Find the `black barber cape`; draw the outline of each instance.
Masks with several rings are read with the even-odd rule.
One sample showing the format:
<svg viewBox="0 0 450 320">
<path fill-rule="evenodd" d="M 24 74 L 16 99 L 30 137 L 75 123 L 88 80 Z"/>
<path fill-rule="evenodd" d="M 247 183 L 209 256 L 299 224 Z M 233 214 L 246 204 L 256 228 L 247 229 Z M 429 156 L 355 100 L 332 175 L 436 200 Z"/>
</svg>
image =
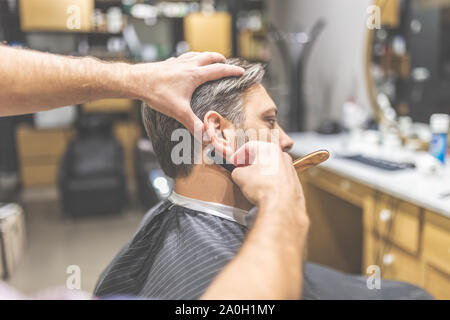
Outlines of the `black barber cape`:
<svg viewBox="0 0 450 320">
<path fill-rule="evenodd" d="M 120 251 L 100 276 L 94 292 L 97 297 L 118 296 L 130 296 L 155 299 L 198 299 L 216 276 L 237 253 L 244 241 L 249 228 L 242 224 L 217 216 L 183 207 L 167 200 L 158 204 L 147 213 L 137 231 L 132 238 Z M 428 299 L 432 298 L 428 293 L 419 288 L 402 282 L 381 280 L 381 289 L 369 289 L 363 276 L 346 274 L 315 264 L 306 262 L 304 266 L 303 299 Z"/>
</svg>

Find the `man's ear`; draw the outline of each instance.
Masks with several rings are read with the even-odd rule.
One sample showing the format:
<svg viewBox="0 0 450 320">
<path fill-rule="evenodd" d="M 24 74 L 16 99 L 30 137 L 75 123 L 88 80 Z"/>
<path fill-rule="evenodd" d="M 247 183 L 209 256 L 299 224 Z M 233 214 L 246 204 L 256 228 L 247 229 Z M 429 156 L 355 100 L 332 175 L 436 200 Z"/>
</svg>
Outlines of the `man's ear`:
<svg viewBox="0 0 450 320">
<path fill-rule="evenodd" d="M 234 142 L 234 135 L 233 137 L 234 127 L 232 122 L 226 119 L 216 112 L 214 111 L 208 111 L 204 118 L 204 124 L 212 145 L 214 146 L 215 152 L 222 156 L 225 160 L 233 154 Z"/>
</svg>

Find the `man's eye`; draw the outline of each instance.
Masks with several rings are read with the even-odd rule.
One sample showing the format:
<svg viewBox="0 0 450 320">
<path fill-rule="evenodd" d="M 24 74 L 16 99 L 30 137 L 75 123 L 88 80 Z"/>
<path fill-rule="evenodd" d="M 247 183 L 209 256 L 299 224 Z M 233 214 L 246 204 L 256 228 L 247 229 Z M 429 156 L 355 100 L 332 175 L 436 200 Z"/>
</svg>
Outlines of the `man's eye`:
<svg viewBox="0 0 450 320">
<path fill-rule="evenodd" d="M 276 120 L 274 119 L 267 119 L 267 120 L 272 128 L 273 126 L 274 128 L 274 126 L 276 122 Z"/>
</svg>

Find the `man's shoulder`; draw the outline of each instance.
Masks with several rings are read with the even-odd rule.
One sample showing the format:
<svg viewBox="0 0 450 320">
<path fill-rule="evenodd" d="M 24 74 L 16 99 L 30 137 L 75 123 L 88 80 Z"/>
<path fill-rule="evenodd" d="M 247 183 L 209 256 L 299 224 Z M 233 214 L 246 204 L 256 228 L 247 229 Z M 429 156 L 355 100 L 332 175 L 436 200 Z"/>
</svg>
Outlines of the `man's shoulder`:
<svg viewBox="0 0 450 320">
<path fill-rule="evenodd" d="M 192 298 L 198 296 L 213 277 L 238 251 L 245 236 L 245 228 L 237 223 L 205 213 L 177 205 L 169 201 L 163 201 L 155 206 L 146 213 L 137 231 L 130 241 L 118 254 L 103 273 L 95 291 L 97 295 L 119 294 L 131 294 L 150 297 L 181 298 Z"/>
<path fill-rule="evenodd" d="M 181 205 L 173 203 L 169 200 L 165 200 L 152 207 L 144 216 L 137 231 L 147 229 L 155 224 L 161 224 L 164 220 L 166 225 L 169 221 L 177 220 L 177 227 L 180 229 L 189 230 L 193 228 L 199 231 L 204 228 L 213 233 L 219 229 L 224 229 L 228 232 L 234 233 L 245 234 L 248 229 L 236 222 L 225 219 L 211 214 L 185 207 Z"/>
<path fill-rule="evenodd" d="M 167 245 L 167 243 L 176 244 L 177 248 L 189 246 L 201 242 L 203 247 L 215 246 L 216 247 L 222 247 L 226 250 L 230 243 L 242 243 L 247 232 L 246 228 L 238 223 L 209 214 L 172 203 L 169 199 L 157 204 L 146 213 L 139 226 L 127 245 L 128 249 L 144 246 L 148 248 L 153 247 L 152 250 L 156 250 L 155 247 L 160 249 Z"/>
<path fill-rule="evenodd" d="M 158 203 L 150 209 L 147 212 L 144 216 L 139 226 L 140 229 L 142 227 L 146 224 L 152 221 L 155 217 L 164 212 L 170 207 L 171 203 L 169 200 L 163 200 Z"/>
</svg>

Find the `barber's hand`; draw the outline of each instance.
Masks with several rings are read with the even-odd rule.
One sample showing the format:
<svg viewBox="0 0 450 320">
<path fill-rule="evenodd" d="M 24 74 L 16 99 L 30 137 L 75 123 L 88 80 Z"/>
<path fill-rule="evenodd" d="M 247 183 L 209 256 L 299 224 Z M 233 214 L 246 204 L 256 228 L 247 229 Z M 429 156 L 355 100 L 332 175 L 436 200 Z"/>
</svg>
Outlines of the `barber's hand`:
<svg viewBox="0 0 450 320">
<path fill-rule="evenodd" d="M 300 218 L 307 220 L 303 191 L 296 172 L 292 164 L 292 159 L 287 153 L 282 151 L 278 145 L 272 143 L 256 141 L 250 141 L 244 145 L 231 157 L 231 161 L 238 166 L 232 173 L 232 179 L 240 188 L 247 199 L 257 206 L 271 204 L 290 207 L 294 211 L 300 212 Z M 244 163 L 249 165 L 242 165 Z"/>
<path fill-rule="evenodd" d="M 193 93 L 198 86 L 206 82 L 229 76 L 241 76 L 245 71 L 240 67 L 224 64 L 225 57 L 219 53 L 209 52 L 197 53 L 199 52 L 188 52 L 178 57 L 155 63 L 137 64 L 132 66 L 132 78 L 137 97 L 145 102 L 152 108 L 166 115 L 174 118 L 184 125 L 193 134 L 195 128 L 201 131 L 203 127 L 203 123 L 193 112 L 190 105 L 191 98 Z"/>
</svg>

